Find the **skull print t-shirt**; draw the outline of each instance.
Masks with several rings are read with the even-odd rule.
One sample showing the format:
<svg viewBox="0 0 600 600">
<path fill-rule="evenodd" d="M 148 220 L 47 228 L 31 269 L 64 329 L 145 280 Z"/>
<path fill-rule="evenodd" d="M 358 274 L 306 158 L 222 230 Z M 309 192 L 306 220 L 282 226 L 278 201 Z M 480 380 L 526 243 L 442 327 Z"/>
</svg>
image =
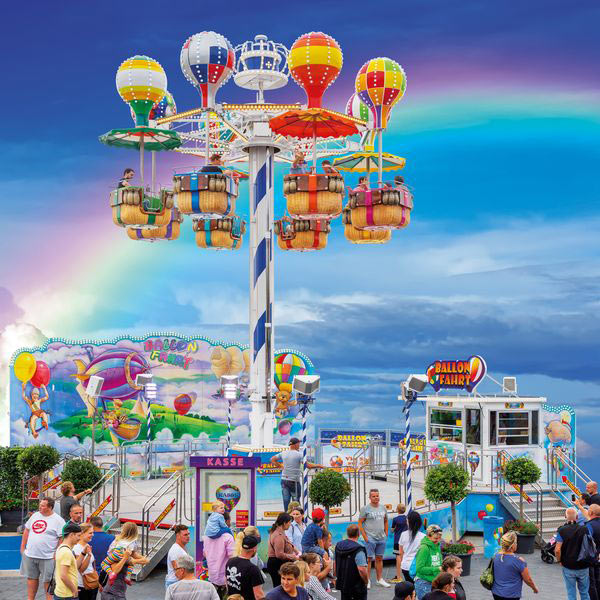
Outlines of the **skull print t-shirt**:
<svg viewBox="0 0 600 600">
<path fill-rule="evenodd" d="M 254 600 L 254 592 L 253 588 L 263 584 L 263 578 L 260 569 L 249 560 L 241 557 L 235 557 L 228 560 L 226 567 L 226 573 L 227 591 L 228 595 L 239 594 L 243 596 L 244 600 Z"/>
</svg>

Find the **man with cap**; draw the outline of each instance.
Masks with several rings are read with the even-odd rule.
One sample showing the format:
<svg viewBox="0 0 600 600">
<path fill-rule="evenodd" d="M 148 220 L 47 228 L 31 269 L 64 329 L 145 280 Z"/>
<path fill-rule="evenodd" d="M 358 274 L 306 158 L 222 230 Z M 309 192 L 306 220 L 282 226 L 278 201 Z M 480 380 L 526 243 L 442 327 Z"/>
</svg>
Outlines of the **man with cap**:
<svg viewBox="0 0 600 600">
<path fill-rule="evenodd" d="M 281 483 L 284 511 L 287 512 L 291 499 L 299 501 L 301 493 L 302 477 L 302 455 L 300 451 L 300 440 L 293 436 L 289 441 L 289 450 L 280 452 L 271 458 L 271 463 L 282 469 L 281 479 Z M 308 469 L 323 468 L 323 465 L 307 462 Z"/>
<path fill-rule="evenodd" d="M 257 553 L 259 541 L 255 536 L 248 535 L 243 538 L 241 551 L 239 556 L 230 558 L 227 562 L 226 567 L 226 575 L 227 591 L 228 595 L 239 594 L 246 600 L 262 600 L 265 596 L 262 586 L 264 581 L 261 570 L 250 561 Z"/>
<path fill-rule="evenodd" d="M 78 568 L 86 557 L 82 554 L 76 559 L 73 549 L 78 542 L 81 535 L 81 528 L 78 523 L 70 522 L 63 527 L 63 542 L 59 545 L 55 555 L 55 574 L 54 572 L 55 585 L 54 598 L 77 598 L 79 593 L 78 586 Z"/>
</svg>

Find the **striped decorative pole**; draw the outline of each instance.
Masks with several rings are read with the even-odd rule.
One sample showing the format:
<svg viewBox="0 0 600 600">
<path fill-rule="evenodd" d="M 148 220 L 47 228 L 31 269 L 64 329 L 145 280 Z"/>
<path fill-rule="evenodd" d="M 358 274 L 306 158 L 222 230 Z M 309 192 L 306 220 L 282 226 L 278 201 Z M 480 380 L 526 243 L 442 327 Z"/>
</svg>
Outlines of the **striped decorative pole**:
<svg viewBox="0 0 600 600">
<path fill-rule="evenodd" d="M 297 394 L 297 401 L 302 412 L 302 459 L 303 471 L 302 494 L 302 506 L 303 506 L 305 521 L 308 517 L 308 471 L 307 448 L 307 420 L 308 406 L 310 401 L 310 397 Z"/>
<path fill-rule="evenodd" d="M 252 410 L 250 418 L 251 426 L 251 443 L 253 447 L 270 447 L 273 443 L 273 417 L 271 409 L 271 391 L 273 376 L 273 326 L 272 311 L 274 291 L 273 251 L 274 173 L 274 148 L 270 144 L 270 139 L 252 137 L 248 147 L 249 154 L 250 204 L 251 209 L 250 230 L 250 334 L 251 358 L 250 381 Z"/>
<path fill-rule="evenodd" d="M 412 510 L 412 479 L 411 456 L 410 431 L 410 408 L 413 401 L 411 397 L 410 399 L 406 399 L 404 408 L 406 424 L 405 435 L 404 439 L 406 462 L 405 474 L 406 482 L 406 503 L 407 511 Z"/>
<path fill-rule="evenodd" d="M 226 455 L 228 455 L 231 447 L 231 425 L 232 405 L 231 400 L 227 399 L 227 426 L 226 449 Z"/>
</svg>

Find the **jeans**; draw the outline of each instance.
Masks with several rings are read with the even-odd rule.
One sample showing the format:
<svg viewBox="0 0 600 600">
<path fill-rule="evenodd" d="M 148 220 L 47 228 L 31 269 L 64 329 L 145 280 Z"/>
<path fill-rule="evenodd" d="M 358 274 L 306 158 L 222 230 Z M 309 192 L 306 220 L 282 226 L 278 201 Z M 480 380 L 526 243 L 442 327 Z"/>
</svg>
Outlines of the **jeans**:
<svg viewBox="0 0 600 600">
<path fill-rule="evenodd" d="M 579 590 L 581 600 L 590 600 L 589 591 L 589 572 L 588 568 L 575 570 L 564 567 L 563 566 L 562 571 L 567 593 L 568 600 L 577 600 L 576 585 Z"/>
<path fill-rule="evenodd" d="M 292 481 L 283 479 L 281 481 L 281 485 L 283 501 L 284 512 L 287 512 L 289 505 L 292 500 L 299 501 L 300 497 L 300 483 L 296 481 Z"/>
<path fill-rule="evenodd" d="M 422 600 L 423 597 L 432 590 L 432 582 L 420 579 L 416 579 L 414 583 L 416 594 L 418 600 Z"/>
</svg>

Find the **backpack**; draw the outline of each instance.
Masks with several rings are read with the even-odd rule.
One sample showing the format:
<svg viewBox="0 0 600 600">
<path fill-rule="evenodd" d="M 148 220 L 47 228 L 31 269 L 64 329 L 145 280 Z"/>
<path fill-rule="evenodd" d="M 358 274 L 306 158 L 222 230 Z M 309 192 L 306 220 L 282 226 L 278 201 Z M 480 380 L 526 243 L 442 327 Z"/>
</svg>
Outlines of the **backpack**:
<svg viewBox="0 0 600 600">
<path fill-rule="evenodd" d="M 413 581 L 416 575 L 416 561 L 417 555 L 415 555 L 409 569 L 409 574 Z"/>
<path fill-rule="evenodd" d="M 597 558 L 598 552 L 594 540 L 590 534 L 586 532 L 586 533 L 581 540 L 581 544 L 577 558 L 577 561 L 585 563 L 589 566 L 595 564 Z"/>
</svg>

